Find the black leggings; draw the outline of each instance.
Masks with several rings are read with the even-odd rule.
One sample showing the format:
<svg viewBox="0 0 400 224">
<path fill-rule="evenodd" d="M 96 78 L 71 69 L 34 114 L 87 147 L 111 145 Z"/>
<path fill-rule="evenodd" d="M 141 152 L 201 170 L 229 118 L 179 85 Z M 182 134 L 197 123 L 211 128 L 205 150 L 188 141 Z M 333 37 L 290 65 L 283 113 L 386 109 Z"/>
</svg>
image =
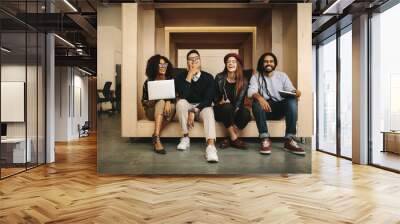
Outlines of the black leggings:
<svg viewBox="0 0 400 224">
<path fill-rule="evenodd" d="M 213 108 L 216 121 L 221 122 L 224 124 L 225 128 L 235 125 L 240 129 L 244 129 L 251 119 L 251 115 L 249 110 L 248 109 L 243 107 L 239 109 L 235 114 L 234 111 L 234 107 L 229 103 L 225 103 L 227 104 L 223 104 L 215 105 Z"/>
</svg>

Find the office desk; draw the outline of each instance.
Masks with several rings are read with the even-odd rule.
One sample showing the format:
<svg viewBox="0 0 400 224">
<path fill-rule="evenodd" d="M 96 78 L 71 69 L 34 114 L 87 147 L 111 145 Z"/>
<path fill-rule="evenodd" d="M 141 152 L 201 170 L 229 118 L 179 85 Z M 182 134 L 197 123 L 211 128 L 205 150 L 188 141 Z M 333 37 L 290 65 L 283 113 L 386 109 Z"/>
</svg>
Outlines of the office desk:
<svg viewBox="0 0 400 224">
<path fill-rule="evenodd" d="M 400 132 L 398 131 L 385 131 L 381 132 L 383 135 L 383 151 L 381 152 L 390 152 L 398 154 L 400 154 Z"/>
<path fill-rule="evenodd" d="M 31 147 L 32 143 L 30 138 L 27 138 L 27 142 L 26 153 L 25 152 L 25 138 L 8 138 L 4 139 L 1 139 L 1 155 L 2 159 L 5 159 L 6 163 L 20 163 L 31 162 Z"/>
</svg>

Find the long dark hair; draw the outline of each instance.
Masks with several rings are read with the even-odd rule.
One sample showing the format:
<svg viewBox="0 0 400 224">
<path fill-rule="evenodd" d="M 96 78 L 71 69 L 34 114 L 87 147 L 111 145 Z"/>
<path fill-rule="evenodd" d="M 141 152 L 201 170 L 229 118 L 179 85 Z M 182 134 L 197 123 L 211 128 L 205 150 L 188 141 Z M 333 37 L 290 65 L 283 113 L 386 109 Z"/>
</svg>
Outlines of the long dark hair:
<svg viewBox="0 0 400 224">
<path fill-rule="evenodd" d="M 172 63 L 164 56 L 158 54 L 149 58 L 147 62 L 146 71 L 146 76 L 147 76 L 149 81 L 154 81 L 159 73 L 159 64 L 161 59 L 162 59 L 166 62 L 164 63 L 168 63 L 165 76 L 166 76 L 166 79 L 172 79 L 173 67 Z"/>
<path fill-rule="evenodd" d="M 257 70 L 260 75 L 262 75 L 264 71 L 264 58 L 267 56 L 271 56 L 274 60 L 275 68 L 278 64 L 278 61 L 276 55 L 270 52 L 267 52 L 260 56 L 260 57 L 257 64 Z"/>
<path fill-rule="evenodd" d="M 237 61 L 237 65 L 235 75 L 236 73 L 236 78 L 235 76 L 236 81 L 235 88 L 236 92 L 236 96 L 238 96 L 239 95 L 241 90 L 244 88 L 246 81 L 246 80 L 244 77 L 243 67 L 242 66 L 238 59 Z M 227 63 L 225 63 L 225 69 L 224 67 L 223 73 L 227 75 L 228 74 Z"/>
</svg>

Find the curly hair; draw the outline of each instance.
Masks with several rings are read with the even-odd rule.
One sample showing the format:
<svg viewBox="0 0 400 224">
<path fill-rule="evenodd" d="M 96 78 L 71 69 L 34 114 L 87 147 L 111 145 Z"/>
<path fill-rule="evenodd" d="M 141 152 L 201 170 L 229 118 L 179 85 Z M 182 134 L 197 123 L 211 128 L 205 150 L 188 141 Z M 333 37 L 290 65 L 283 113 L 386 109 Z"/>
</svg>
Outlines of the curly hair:
<svg viewBox="0 0 400 224">
<path fill-rule="evenodd" d="M 166 62 L 164 63 L 168 63 L 165 76 L 166 76 L 166 79 L 172 79 L 173 67 L 172 63 L 164 56 L 158 54 L 149 58 L 147 62 L 146 71 L 146 76 L 147 76 L 149 81 L 154 81 L 159 73 L 159 64 L 161 59 L 162 59 Z"/>
<path fill-rule="evenodd" d="M 278 61 L 276 56 L 274 56 L 276 55 L 270 52 L 266 53 L 265 53 L 262 55 L 260 57 L 257 64 L 257 70 L 261 75 L 264 71 L 264 59 L 266 56 L 270 56 L 274 59 L 275 67 L 278 65 Z"/>
</svg>

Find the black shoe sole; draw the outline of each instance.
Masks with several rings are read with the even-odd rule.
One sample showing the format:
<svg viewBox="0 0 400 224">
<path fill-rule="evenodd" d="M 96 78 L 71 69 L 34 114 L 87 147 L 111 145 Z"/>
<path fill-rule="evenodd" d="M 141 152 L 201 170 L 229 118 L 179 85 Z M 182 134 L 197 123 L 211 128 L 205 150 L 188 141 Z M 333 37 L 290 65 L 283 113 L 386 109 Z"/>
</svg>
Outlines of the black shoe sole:
<svg viewBox="0 0 400 224">
<path fill-rule="evenodd" d="M 272 152 L 266 153 L 258 152 L 262 155 L 270 155 L 271 153 Z"/>
<path fill-rule="evenodd" d="M 305 156 L 306 153 L 305 152 L 301 153 L 298 153 L 288 149 L 284 147 L 283 148 L 284 150 L 293 154 L 301 156 Z"/>
<path fill-rule="evenodd" d="M 155 153 L 160 154 L 166 154 L 166 151 L 164 150 L 159 150 L 153 149 Z"/>
</svg>

